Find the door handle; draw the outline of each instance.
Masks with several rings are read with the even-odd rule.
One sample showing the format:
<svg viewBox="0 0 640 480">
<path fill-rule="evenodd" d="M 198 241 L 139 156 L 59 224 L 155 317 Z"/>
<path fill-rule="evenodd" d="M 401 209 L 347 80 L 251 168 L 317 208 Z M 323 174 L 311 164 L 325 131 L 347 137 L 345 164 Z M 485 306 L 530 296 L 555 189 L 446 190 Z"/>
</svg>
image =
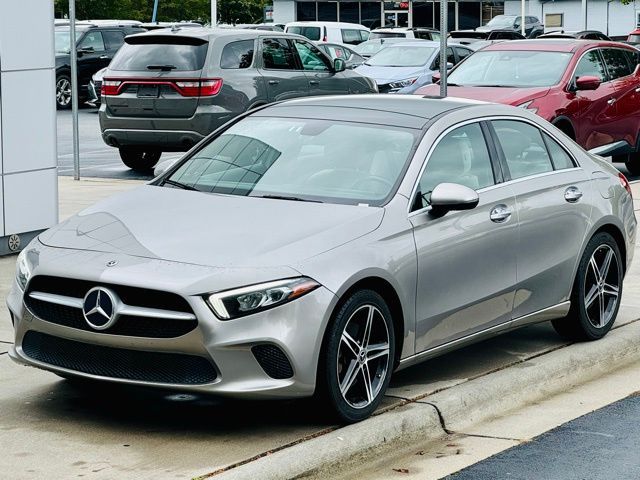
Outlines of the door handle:
<svg viewBox="0 0 640 480">
<path fill-rule="evenodd" d="M 310 80 L 309 83 L 311 85 L 319 85 L 319 81 L 315 80 Z"/>
<path fill-rule="evenodd" d="M 608 105 L 613 105 L 616 101 L 616 99 L 614 98 L 612 98 L 607 101 Z"/>
<path fill-rule="evenodd" d="M 106 55 L 101 55 L 99 58 L 99 59 L 104 60 L 108 59 L 110 58 Z"/>
<path fill-rule="evenodd" d="M 564 195 L 565 200 L 570 203 L 576 203 L 583 195 L 583 194 L 577 187 L 573 186 L 566 188 Z"/>
<path fill-rule="evenodd" d="M 277 80 L 269 80 L 268 83 L 270 85 L 278 85 L 280 82 Z"/>
<path fill-rule="evenodd" d="M 492 209 L 490 213 L 490 220 L 496 223 L 501 223 L 505 222 L 510 218 L 511 214 L 511 210 L 507 206 L 503 204 L 499 204 Z"/>
<path fill-rule="evenodd" d="M 635 89 L 635 91 L 636 93 L 640 93 L 640 87 L 639 87 Z"/>
</svg>

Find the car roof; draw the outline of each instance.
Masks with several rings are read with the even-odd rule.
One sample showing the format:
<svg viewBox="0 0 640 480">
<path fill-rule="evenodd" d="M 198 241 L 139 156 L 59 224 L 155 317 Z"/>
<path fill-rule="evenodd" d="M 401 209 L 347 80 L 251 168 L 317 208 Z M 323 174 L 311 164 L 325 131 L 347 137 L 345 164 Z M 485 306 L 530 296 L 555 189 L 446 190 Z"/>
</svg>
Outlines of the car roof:
<svg viewBox="0 0 640 480">
<path fill-rule="evenodd" d="M 265 35 L 270 36 L 277 35 L 278 37 L 301 38 L 299 35 L 289 34 L 282 32 L 273 32 L 261 30 L 233 28 L 188 27 L 183 29 L 177 24 L 175 28 L 149 31 L 135 35 L 135 37 L 150 36 L 156 36 L 161 35 L 165 37 L 169 36 L 184 37 L 194 37 L 208 40 L 221 37 L 229 37 L 252 38 L 260 37 Z"/>
<path fill-rule="evenodd" d="M 339 121 L 349 121 L 393 126 L 418 129 L 422 129 L 428 121 L 437 116 L 450 111 L 486 103 L 474 100 L 451 98 L 435 98 L 406 95 L 382 95 L 371 94 L 367 95 L 339 96 L 306 97 L 273 104 L 254 113 L 253 116 L 269 117 L 274 116 L 285 116 L 323 119 Z"/>
<path fill-rule="evenodd" d="M 482 51 L 505 50 L 517 51 L 522 50 L 560 52 L 566 52 L 571 53 L 583 48 L 591 46 L 596 46 L 600 47 L 613 46 L 618 47 L 627 45 L 621 43 L 603 40 L 588 40 L 569 38 L 555 38 L 524 40 L 514 40 L 507 42 L 502 42 L 485 47 Z"/>
<path fill-rule="evenodd" d="M 286 27 L 293 26 L 342 26 L 359 27 L 357 29 L 368 30 L 368 28 L 356 23 L 343 22 L 327 21 L 296 21 L 294 22 L 290 22 L 286 23 Z"/>
</svg>

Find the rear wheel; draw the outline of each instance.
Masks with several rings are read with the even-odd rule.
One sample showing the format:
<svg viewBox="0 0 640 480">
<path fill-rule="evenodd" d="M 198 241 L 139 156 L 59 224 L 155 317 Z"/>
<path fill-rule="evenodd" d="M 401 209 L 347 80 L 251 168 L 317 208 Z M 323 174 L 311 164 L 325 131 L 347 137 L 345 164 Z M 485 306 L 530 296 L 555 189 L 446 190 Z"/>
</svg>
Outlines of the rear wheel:
<svg viewBox="0 0 640 480">
<path fill-rule="evenodd" d="M 71 92 L 71 80 L 69 76 L 65 74 L 61 74 L 56 77 L 56 105 L 57 109 L 64 110 L 71 108 L 71 101 L 72 97 Z"/>
<path fill-rule="evenodd" d="M 555 329 L 563 337 L 574 340 L 595 340 L 603 337 L 611 329 L 618 312 L 622 290 L 623 269 L 620 251 L 613 237 L 604 231 L 593 237 L 588 244 L 579 265 L 571 297 L 571 308 L 567 317 L 551 321 Z"/>
<path fill-rule="evenodd" d="M 153 169 L 160 159 L 162 152 L 158 150 L 127 147 L 123 147 L 119 149 L 120 156 L 124 164 L 131 169 L 138 171 L 149 171 Z"/>
<path fill-rule="evenodd" d="M 319 395 L 341 421 L 351 423 L 365 419 L 372 414 L 379 405 L 387 389 L 392 371 L 395 348 L 394 330 L 390 310 L 381 296 L 372 290 L 361 290 L 350 296 L 340 309 L 328 330 L 320 366 L 318 380 Z"/>
</svg>

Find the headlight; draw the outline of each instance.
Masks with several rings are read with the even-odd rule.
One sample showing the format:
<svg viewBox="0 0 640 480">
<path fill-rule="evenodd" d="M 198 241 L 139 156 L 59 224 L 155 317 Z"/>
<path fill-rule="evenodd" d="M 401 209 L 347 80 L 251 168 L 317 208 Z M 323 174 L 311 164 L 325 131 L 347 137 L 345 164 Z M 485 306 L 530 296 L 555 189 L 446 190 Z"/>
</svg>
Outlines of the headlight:
<svg viewBox="0 0 640 480">
<path fill-rule="evenodd" d="M 518 107 L 526 109 L 531 112 L 535 114 L 538 110 L 539 109 L 535 107 L 531 107 L 532 102 L 533 104 L 533 99 L 529 101 L 516 106 Z"/>
<path fill-rule="evenodd" d="M 26 248 L 20 252 L 17 260 L 16 273 L 16 279 L 18 284 L 22 291 L 24 291 L 31 275 L 31 269 L 27 260 Z"/>
<path fill-rule="evenodd" d="M 407 87 L 413 84 L 417 79 L 417 77 L 413 78 L 411 78 L 403 80 L 397 82 L 393 82 L 389 84 L 391 88 L 402 88 Z"/>
<path fill-rule="evenodd" d="M 292 279 L 281 280 L 214 293 L 206 297 L 206 301 L 217 317 L 223 320 L 231 319 L 263 311 L 288 302 L 300 297 L 318 288 L 321 285 L 306 276 Z"/>
</svg>

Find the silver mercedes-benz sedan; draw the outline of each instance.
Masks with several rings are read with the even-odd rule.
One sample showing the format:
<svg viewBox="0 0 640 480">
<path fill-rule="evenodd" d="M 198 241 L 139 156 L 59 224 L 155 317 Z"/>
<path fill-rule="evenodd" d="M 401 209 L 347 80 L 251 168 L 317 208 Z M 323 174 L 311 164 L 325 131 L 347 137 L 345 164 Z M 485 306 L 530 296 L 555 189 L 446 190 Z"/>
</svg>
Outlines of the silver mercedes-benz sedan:
<svg viewBox="0 0 640 480">
<path fill-rule="evenodd" d="M 344 422 L 358 421 L 371 414 L 381 401 L 392 372 L 461 346 L 523 325 L 551 320 L 559 334 L 575 339 L 598 340 L 612 327 L 619 307 L 624 275 L 631 262 L 636 226 L 629 183 L 611 165 L 583 150 L 561 132 L 525 109 L 453 99 L 410 98 L 393 96 L 356 96 L 301 99 L 273 105 L 236 119 L 208 137 L 149 184 L 103 201 L 38 236 L 19 256 L 15 281 L 8 302 L 15 331 L 12 359 L 66 376 L 249 398 L 317 397 Z"/>
</svg>

